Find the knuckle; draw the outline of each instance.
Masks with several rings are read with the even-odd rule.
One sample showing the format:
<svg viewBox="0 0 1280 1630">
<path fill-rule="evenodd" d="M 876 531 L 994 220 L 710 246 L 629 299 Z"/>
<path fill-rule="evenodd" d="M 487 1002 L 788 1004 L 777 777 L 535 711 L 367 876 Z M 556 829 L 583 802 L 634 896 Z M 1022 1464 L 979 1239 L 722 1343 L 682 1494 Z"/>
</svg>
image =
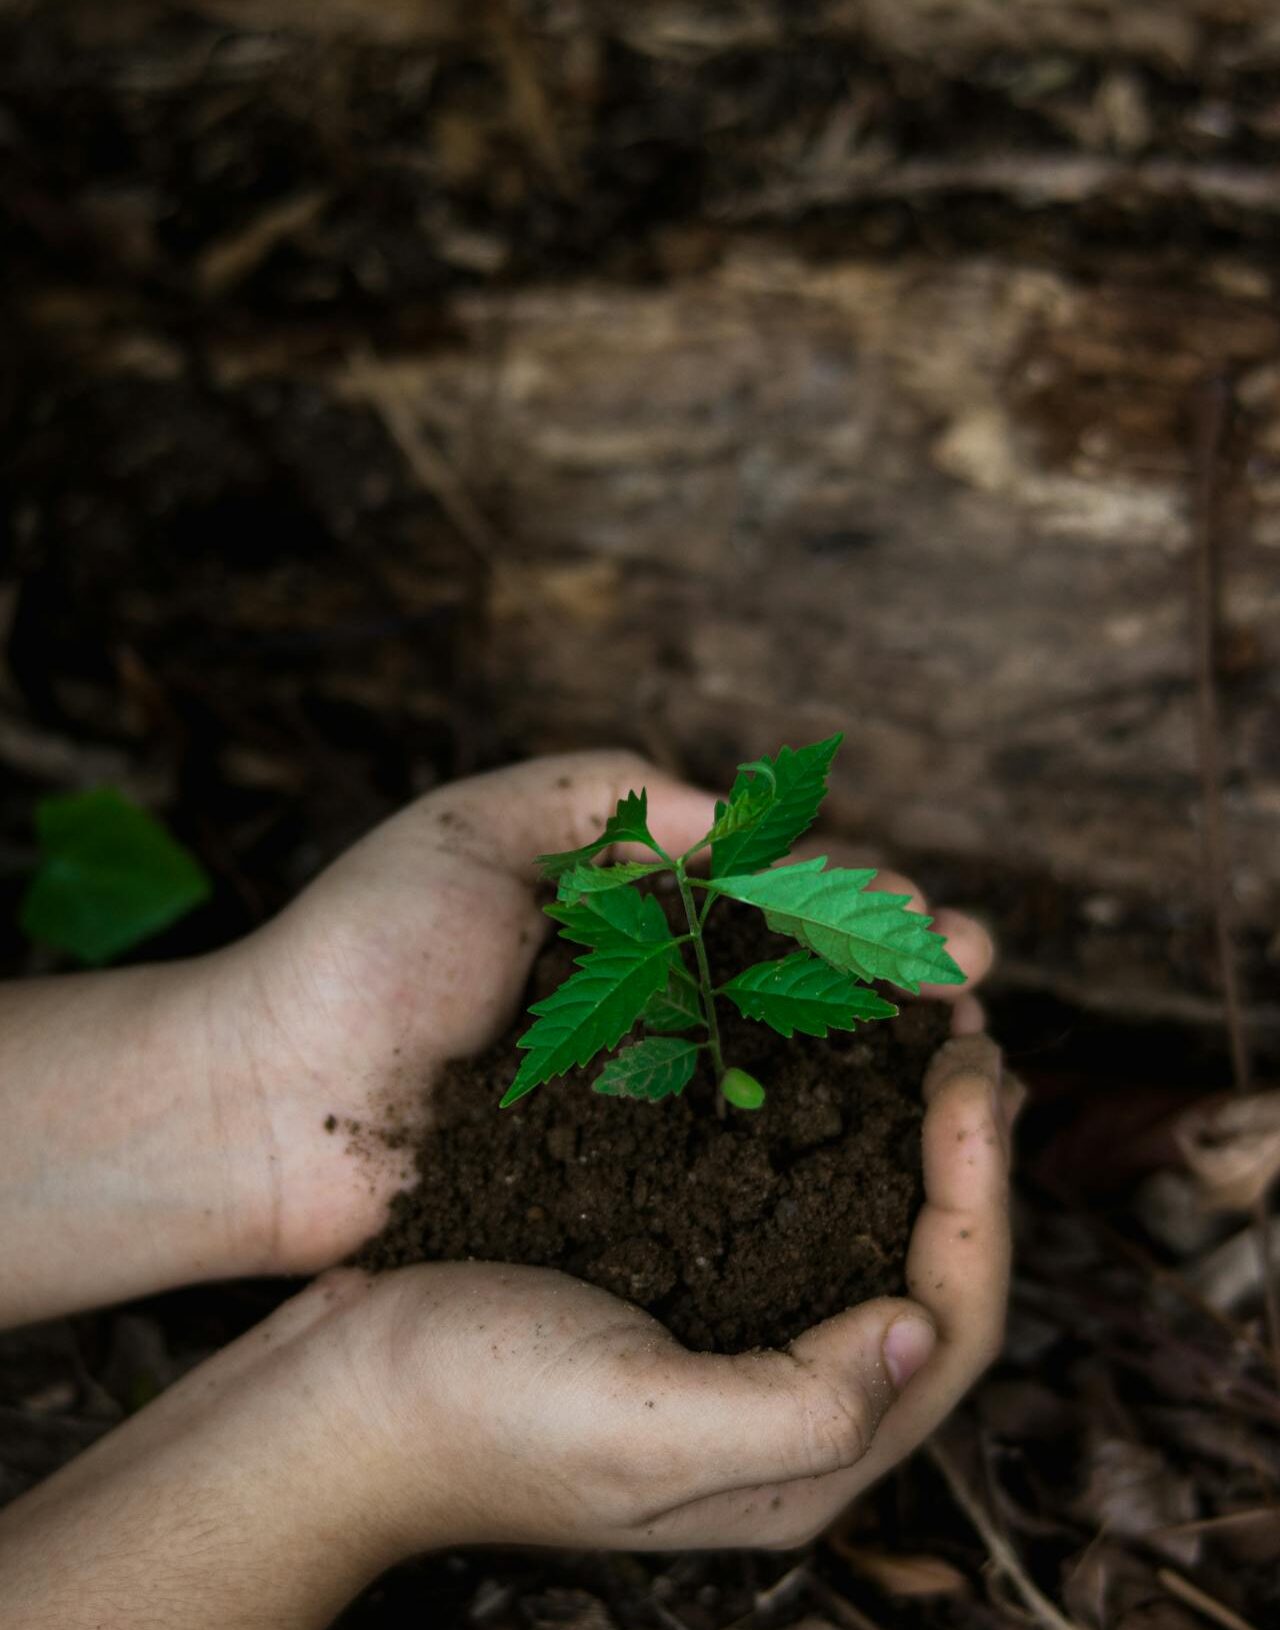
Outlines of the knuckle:
<svg viewBox="0 0 1280 1630">
<path fill-rule="evenodd" d="M 802 1409 L 800 1442 L 807 1475 L 821 1476 L 849 1467 L 862 1458 L 869 1444 L 872 1426 L 870 1400 L 864 1388 L 856 1383 L 835 1384 L 825 1383 L 806 1399 Z"/>
<path fill-rule="evenodd" d="M 607 748 L 591 751 L 582 755 L 581 762 L 604 780 L 618 783 L 625 792 L 633 781 L 638 791 L 640 780 L 654 772 L 654 766 L 650 760 L 632 749 L 616 748 Z"/>
</svg>

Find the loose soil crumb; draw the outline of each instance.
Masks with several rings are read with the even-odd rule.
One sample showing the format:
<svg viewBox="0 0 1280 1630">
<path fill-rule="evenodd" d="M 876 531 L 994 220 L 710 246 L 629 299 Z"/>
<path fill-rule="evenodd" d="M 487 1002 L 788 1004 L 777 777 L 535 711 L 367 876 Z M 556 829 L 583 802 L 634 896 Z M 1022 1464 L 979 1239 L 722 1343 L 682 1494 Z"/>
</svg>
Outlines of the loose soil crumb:
<svg viewBox="0 0 1280 1630">
<path fill-rule="evenodd" d="M 710 1076 L 695 1080 L 682 1098 L 653 1104 L 599 1096 L 589 1089 L 604 1060 L 539 1089 L 506 1112 L 496 1106 L 520 1063 L 515 1041 L 529 1022 L 524 1015 L 488 1054 L 449 1066 L 432 1095 L 436 1122 L 416 1148 L 417 1185 L 395 1198 L 387 1227 L 358 1254 L 360 1264 L 378 1270 L 426 1260 L 474 1258 L 559 1267 L 646 1308 L 693 1348 L 724 1351 L 783 1345 L 814 1322 L 871 1296 L 903 1293 L 906 1242 L 922 1197 L 920 1084 L 927 1059 L 946 1034 L 946 1014 L 931 1004 L 905 1006 L 899 1019 L 822 1040 L 798 1036 L 788 1043 L 763 1026 L 737 1018 L 722 1004 L 725 1056 L 764 1082 L 769 1097 L 762 1111 L 716 1117 Z M 767 932 L 757 915 L 726 906 L 711 922 L 708 942 L 716 977 L 795 948 Z M 558 942 L 545 950 L 534 969 L 530 1000 L 546 995 L 571 967 L 569 949 Z"/>
</svg>

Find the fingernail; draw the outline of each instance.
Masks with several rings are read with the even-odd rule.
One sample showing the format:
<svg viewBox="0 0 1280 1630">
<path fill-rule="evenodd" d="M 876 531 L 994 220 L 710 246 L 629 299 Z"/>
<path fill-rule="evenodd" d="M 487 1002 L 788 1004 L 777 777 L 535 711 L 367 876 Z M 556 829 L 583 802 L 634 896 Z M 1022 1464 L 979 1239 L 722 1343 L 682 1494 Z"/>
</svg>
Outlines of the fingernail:
<svg viewBox="0 0 1280 1630">
<path fill-rule="evenodd" d="M 917 1315 L 907 1314 L 895 1320 L 886 1333 L 883 1344 L 884 1362 L 896 1390 L 901 1391 L 912 1377 L 928 1360 L 934 1349 L 936 1337 L 933 1325 Z"/>
</svg>

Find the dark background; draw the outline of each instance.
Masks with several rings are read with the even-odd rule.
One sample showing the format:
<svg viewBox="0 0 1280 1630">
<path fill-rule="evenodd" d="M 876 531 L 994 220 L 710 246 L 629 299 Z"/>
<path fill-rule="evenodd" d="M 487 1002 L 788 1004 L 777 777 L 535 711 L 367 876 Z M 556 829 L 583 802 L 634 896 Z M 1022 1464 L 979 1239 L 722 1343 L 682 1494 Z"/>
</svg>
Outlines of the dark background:
<svg viewBox="0 0 1280 1630">
<path fill-rule="evenodd" d="M 1166 1267 L 1190 1251 L 1137 1220 L 1134 1185 L 1180 1104 L 1230 1081 L 1212 903 L 1228 902 L 1251 1049 L 1264 1080 L 1280 1048 L 1280 325 L 1274 311 L 1280 208 L 1280 30 L 1262 0 L 1081 3 L 544 3 L 0 0 L 0 963 L 13 975 L 55 965 L 23 944 L 14 922 L 40 795 L 110 781 L 164 815 L 215 876 L 215 899 L 151 950 L 176 954 L 226 941 L 264 918 L 346 843 L 409 796 L 476 768 L 552 748 L 621 742 L 711 784 L 777 742 L 848 732 L 830 811 L 835 825 L 990 920 L 1005 953 L 992 1004 L 1014 1061 L 1037 1086 L 1019 1319 L 1035 1324 L 965 1426 L 997 1458 L 1041 1582 L 1088 1623 L 1181 1627 L 1147 1523 L 1130 1545 L 1096 1487 L 1116 1439 L 1147 1455 L 1147 1487 L 1182 1487 L 1198 1517 L 1275 1502 L 1275 1438 L 1238 1465 L 1186 1442 L 1226 1432 L 1247 1353 L 1125 1253 L 1134 1244 Z M 34 1368 L 62 1365 L 51 1404 L 15 1355 L 0 1432 L 0 1487 L 14 1491 L 259 1311 L 275 1291 L 233 1286 L 57 1328 Z M 514 1565 L 512 1593 L 476 1601 L 486 1563 L 434 1567 L 430 1611 L 560 1623 L 590 1612 L 699 1630 L 742 1616 L 773 1562 L 677 1568 Z M 946 1552 L 969 1592 L 887 1607 L 850 1561 L 823 1549 L 812 1576 L 897 1623 L 1012 1623 L 983 1582 L 979 1544 L 922 1460 L 864 1516 L 872 1549 Z M 1217 699 L 1227 884 L 1204 870 L 1205 765 L 1195 720 L 1210 688 Z M 1261 1626 L 1276 1600 L 1219 1542 L 1178 1561 Z M 807 1575 L 776 1613 L 836 1615 Z M 403 1611 L 368 1605 L 363 1623 L 417 1622 L 413 1575 Z M 1188 1343 L 1216 1376 L 1185 1395 Z M 1196 614 L 1213 623 L 1214 662 L 1197 661 Z M 1218 584 L 1212 608 L 1194 586 L 1206 564 Z"/>
</svg>

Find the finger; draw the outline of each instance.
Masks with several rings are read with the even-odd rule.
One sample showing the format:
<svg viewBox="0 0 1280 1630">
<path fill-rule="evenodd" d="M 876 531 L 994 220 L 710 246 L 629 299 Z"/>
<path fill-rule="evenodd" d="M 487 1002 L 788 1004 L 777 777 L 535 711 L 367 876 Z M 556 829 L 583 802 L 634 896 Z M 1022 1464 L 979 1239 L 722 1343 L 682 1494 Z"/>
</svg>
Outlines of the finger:
<svg viewBox="0 0 1280 1630">
<path fill-rule="evenodd" d="M 875 870 L 875 876 L 867 886 L 868 890 L 906 896 L 909 910 L 928 914 L 928 903 L 925 894 L 912 879 L 891 869 L 880 867 L 872 853 L 837 838 L 826 839 L 807 836 L 797 843 L 789 857 L 790 861 L 810 859 L 825 854 L 831 867 L 859 870 Z"/>
<path fill-rule="evenodd" d="M 925 1204 L 913 1234 L 907 1265 L 908 1286 L 915 1301 L 929 1313 L 938 1335 L 937 1350 L 883 1416 L 865 1454 L 845 1467 L 807 1478 L 791 1459 L 789 1476 L 782 1473 L 692 1501 L 649 1524 L 642 1543 L 665 1546 L 754 1544 L 785 1547 L 804 1543 L 853 1498 L 907 1455 L 944 1419 L 997 1353 L 1002 1335 L 1009 1267 L 1006 1120 L 1018 1093 L 1001 1080 L 1000 1052 L 988 1036 L 976 1035 L 951 1040 L 936 1054 L 926 1078 L 927 1113 L 924 1130 Z"/>
<path fill-rule="evenodd" d="M 868 892 L 877 891 L 907 897 L 907 909 L 922 914 L 928 914 L 928 902 L 924 893 L 914 881 L 905 875 L 886 869 L 880 869 L 868 886 Z"/>
<path fill-rule="evenodd" d="M 638 756 L 627 752 L 592 752 L 543 758 L 468 779 L 431 795 L 415 808 L 435 823 L 437 836 L 529 881 L 536 879 L 538 855 L 583 847 L 599 836 L 618 802 L 632 791 L 648 791 L 648 828 L 658 843 L 674 856 L 689 848 L 708 830 L 714 819 L 714 797 L 675 779 Z"/>
<path fill-rule="evenodd" d="M 666 1497 L 655 1504 L 661 1509 L 727 1490 L 766 1483 L 827 1476 L 857 1463 L 867 1452 L 884 1413 L 933 1351 L 936 1336 L 931 1322 L 910 1302 L 882 1299 L 842 1313 L 805 1333 L 785 1352 L 750 1353 L 732 1357 L 676 1351 L 662 1354 L 643 1390 L 645 1420 Z"/>
<path fill-rule="evenodd" d="M 934 1056 L 923 1087 L 928 1106 L 922 1135 L 926 1199 L 912 1236 L 907 1265 L 908 1284 L 935 1318 L 951 1358 L 973 1379 L 994 1355 L 1002 1332 L 1010 1250 L 1008 1213 L 1009 1121 L 999 1048 L 987 1036 L 954 1037 Z"/>
<path fill-rule="evenodd" d="M 977 998 L 966 994 L 958 997 L 955 1001 L 952 1009 L 951 1024 L 952 1035 L 957 1037 L 982 1034 L 985 1030 L 988 1023 L 984 1004 Z"/>
<path fill-rule="evenodd" d="M 966 981 L 964 986 L 923 984 L 920 993 L 922 997 L 954 1002 L 961 999 L 985 978 L 992 966 L 995 954 L 993 940 L 981 923 L 965 914 L 945 908 L 935 914 L 932 928 L 946 940 L 946 949 L 965 975 Z"/>
</svg>

